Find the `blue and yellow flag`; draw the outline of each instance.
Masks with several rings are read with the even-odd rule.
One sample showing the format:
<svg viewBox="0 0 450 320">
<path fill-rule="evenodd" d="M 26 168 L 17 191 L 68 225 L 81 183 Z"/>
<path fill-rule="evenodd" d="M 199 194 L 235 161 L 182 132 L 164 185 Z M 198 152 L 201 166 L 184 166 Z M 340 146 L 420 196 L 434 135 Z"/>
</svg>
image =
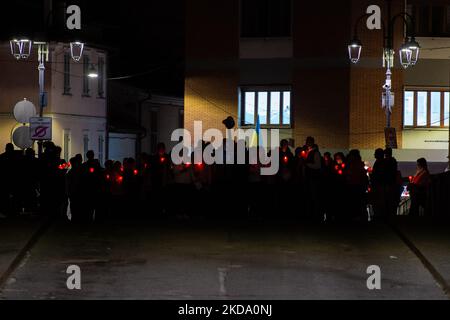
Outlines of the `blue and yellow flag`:
<svg viewBox="0 0 450 320">
<path fill-rule="evenodd" d="M 257 115 L 257 119 L 255 129 L 252 136 L 249 146 L 249 148 L 258 147 L 259 138 L 260 130 L 260 120 L 259 115 Z"/>
</svg>

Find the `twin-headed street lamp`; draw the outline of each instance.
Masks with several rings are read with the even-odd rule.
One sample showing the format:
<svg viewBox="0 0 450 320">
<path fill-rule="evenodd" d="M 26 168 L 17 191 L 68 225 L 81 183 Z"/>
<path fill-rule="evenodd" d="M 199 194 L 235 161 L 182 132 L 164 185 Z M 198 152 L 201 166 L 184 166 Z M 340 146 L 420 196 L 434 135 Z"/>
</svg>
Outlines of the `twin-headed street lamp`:
<svg viewBox="0 0 450 320">
<path fill-rule="evenodd" d="M 11 54 L 18 60 L 23 59 L 27 59 L 31 54 L 33 43 L 39 47 L 40 45 L 47 44 L 46 42 L 33 41 L 26 38 L 22 38 L 20 39 L 14 39 L 10 40 Z M 79 41 L 70 42 L 70 50 L 72 59 L 76 62 L 80 61 L 84 50 L 84 43 Z"/>
<path fill-rule="evenodd" d="M 414 36 L 408 37 L 410 38 L 405 39 L 405 43 L 399 48 L 399 57 L 400 63 L 405 69 L 416 64 L 418 60 L 420 47 L 419 43 L 416 41 Z M 362 43 L 356 36 L 348 46 L 348 50 L 349 56 L 350 61 L 355 64 L 359 62 L 361 56 L 362 48 Z M 394 50 L 386 46 L 383 50 L 383 66 L 393 67 L 394 54 Z"/>
<path fill-rule="evenodd" d="M 415 26 L 414 18 L 406 12 L 402 12 L 391 18 L 391 0 L 387 0 L 388 6 L 388 20 L 387 30 L 384 22 L 383 25 L 384 38 L 383 59 L 383 67 L 387 68 L 386 75 L 386 80 L 383 86 L 384 91 L 383 96 L 382 105 L 386 113 L 386 127 L 390 129 L 391 123 L 390 118 L 394 101 L 391 89 L 391 70 L 394 66 L 394 62 L 395 52 L 393 43 L 394 33 L 394 26 L 397 18 L 402 18 L 403 22 L 406 27 L 406 36 L 403 44 L 399 49 L 399 58 L 401 66 L 405 69 L 416 64 L 419 57 L 420 45 L 415 39 L 414 25 Z M 362 44 L 357 35 L 357 29 L 361 20 L 369 16 L 369 14 L 364 14 L 356 21 L 354 28 L 354 38 L 348 46 L 348 52 L 350 61 L 355 64 L 359 62 L 362 50 Z"/>
<path fill-rule="evenodd" d="M 44 83 L 45 65 L 44 63 L 48 61 L 49 49 L 49 43 L 45 41 L 33 41 L 24 37 L 10 40 L 11 55 L 18 60 L 28 59 L 31 54 L 33 45 L 37 46 L 39 66 L 38 64 L 39 76 L 39 117 L 43 117 L 43 109 L 45 105 L 45 90 Z M 70 51 L 72 59 L 78 63 L 81 59 L 83 54 L 85 43 L 78 41 L 70 42 Z M 90 65 L 87 76 L 91 78 L 99 77 L 97 71 L 93 64 Z M 38 150 L 39 156 L 42 152 L 42 144 L 38 142 Z"/>
</svg>

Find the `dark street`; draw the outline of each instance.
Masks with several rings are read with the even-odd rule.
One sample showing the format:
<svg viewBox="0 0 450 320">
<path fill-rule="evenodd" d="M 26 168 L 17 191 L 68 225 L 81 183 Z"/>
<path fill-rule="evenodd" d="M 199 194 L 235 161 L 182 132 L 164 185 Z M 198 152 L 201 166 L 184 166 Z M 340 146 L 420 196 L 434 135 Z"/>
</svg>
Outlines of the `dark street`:
<svg viewBox="0 0 450 320">
<path fill-rule="evenodd" d="M 376 310 L 395 317 L 378 306 L 394 303 L 404 312 L 423 300 L 450 300 L 450 0 L 351 0 L 329 1 L 279 0 L 158 0 L 114 2 L 103 0 L 14 0 L 0 5 L 0 303 L 14 304 L 16 300 L 38 300 L 40 306 L 57 301 L 127 300 L 125 319 L 131 318 L 131 299 L 143 304 L 148 316 L 159 310 L 184 320 L 210 318 L 267 319 L 289 313 L 306 314 L 302 306 L 313 300 L 313 315 L 337 310 L 330 306 L 337 299 L 347 315 L 371 315 Z M 364 305 L 364 314 L 353 310 L 354 301 Z M 15 308 L 38 313 L 37 308 Z"/>
<path fill-rule="evenodd" d="M 382 224 L 316 225 L 308 223 L 265 222 L 250 220 L 244 222 L 117 221 L 97 226 L 79 227 L 62 223 L 53 223 L 26 255 L 18 267 L 7 280 L 1 294 L 1 299 L 235 299 L 427 299 L 449 299 L 429 271 L 390 227 Z M 450 238 L 447 227 L 418 227 L 416 223 L 402 223 L 405 232 L 448 283 L 450 279 Z M 0 258 L 2 269 L 13 256 L 11 251 L 19 250 L 18 239 L 13 239 L 2 231 L 0 242 Z M 81 270 L 81 290 L 68 290 L 66 284 L 67 277 L 66 270 L 69 265 L 78 265 Z M 381 290 L 368 290 L 366 268 L 371 265 L 378 265 L 381 269 Z M 32 234 L 30 227 L 16 220 L 16 231 Z"/>
</svg>

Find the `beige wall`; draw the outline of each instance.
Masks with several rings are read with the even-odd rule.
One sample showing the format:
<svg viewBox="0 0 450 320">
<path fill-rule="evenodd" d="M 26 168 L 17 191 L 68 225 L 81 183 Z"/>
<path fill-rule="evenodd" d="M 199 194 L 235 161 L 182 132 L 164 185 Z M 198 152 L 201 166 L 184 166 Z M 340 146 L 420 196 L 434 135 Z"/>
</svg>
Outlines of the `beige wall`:
<svg viewBox="0 0 450 320">
<path fill-rule="evenodd" d="M 98 153 L 98 135 L 106 135 L 106 99 L 97 98 L 97 80 L 90 79 L 91 97 L 82 97 L 82 62 L 75 63 L 71 60 L 71 79 L 72 95 L 63 95 L 64 76 L 63 51 L 69 49 L 60 44 L 52 44 L 50 48 L 50 61 L 46 63 L 45 82 L 45 89 L 48 93 L 48 105 L 44 110 L 44 116 L 49 116 L 53 118 L 52 138 L 55 143 L 63 148 L 63 133 L 65 129 L 71 133 L 70 148 L 70 156 L 83 152 L 83 132 L 89 132 L 90 138 L 89 148 Z M 17 61 L 10 55 L 9 44 L 3 43 L 0 48 L 0 148 L 3 148 L 4 144 L 11 141 L 11 130 L 16 124 L 12 114 L 13 106 L 19 101 L 26 98 L 35 104 L 38 113 L 38 95 L 39 91 L 37 63 L 37 52 L 33 49 L 32 54 L 28 60 Z M 92 48 L 86 50 L 86 54 L 91 55 L 91 63 L 97 63 L 97 57 L 105 54 Z M 105 80 L 105 97 L 106 95 L 106 78 Z"/>
</svg>

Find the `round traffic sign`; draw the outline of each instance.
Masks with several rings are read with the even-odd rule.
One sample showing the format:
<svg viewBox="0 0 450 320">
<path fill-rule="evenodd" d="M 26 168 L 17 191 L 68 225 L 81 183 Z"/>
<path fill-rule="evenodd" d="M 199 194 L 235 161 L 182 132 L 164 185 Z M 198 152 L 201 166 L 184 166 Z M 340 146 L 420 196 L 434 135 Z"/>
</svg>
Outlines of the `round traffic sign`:
<svg viewBox="0 0 450 320">
<path fill-rule="evenodd" d="M 30 130 L 28 126 L 21 126 L 17 128 L 16 128 L 13 133 L 12 138 L 14 145 L 21 149 L 24 149 L 32 147 L 33 143 L 33 142 L 30 137 Z"/>
<path fill-rule="evenodd" d="M 29 122 L 29 118 L 32 117 L 36 116 L 36 109 L 33 103 L 32 103 L 26 99 L 23 100 L 18 102 L 15 106 L 13 111 L 14 117 L 16 121 L 23 124 L 23 123 L 27 123 Z"/>
</svg>

